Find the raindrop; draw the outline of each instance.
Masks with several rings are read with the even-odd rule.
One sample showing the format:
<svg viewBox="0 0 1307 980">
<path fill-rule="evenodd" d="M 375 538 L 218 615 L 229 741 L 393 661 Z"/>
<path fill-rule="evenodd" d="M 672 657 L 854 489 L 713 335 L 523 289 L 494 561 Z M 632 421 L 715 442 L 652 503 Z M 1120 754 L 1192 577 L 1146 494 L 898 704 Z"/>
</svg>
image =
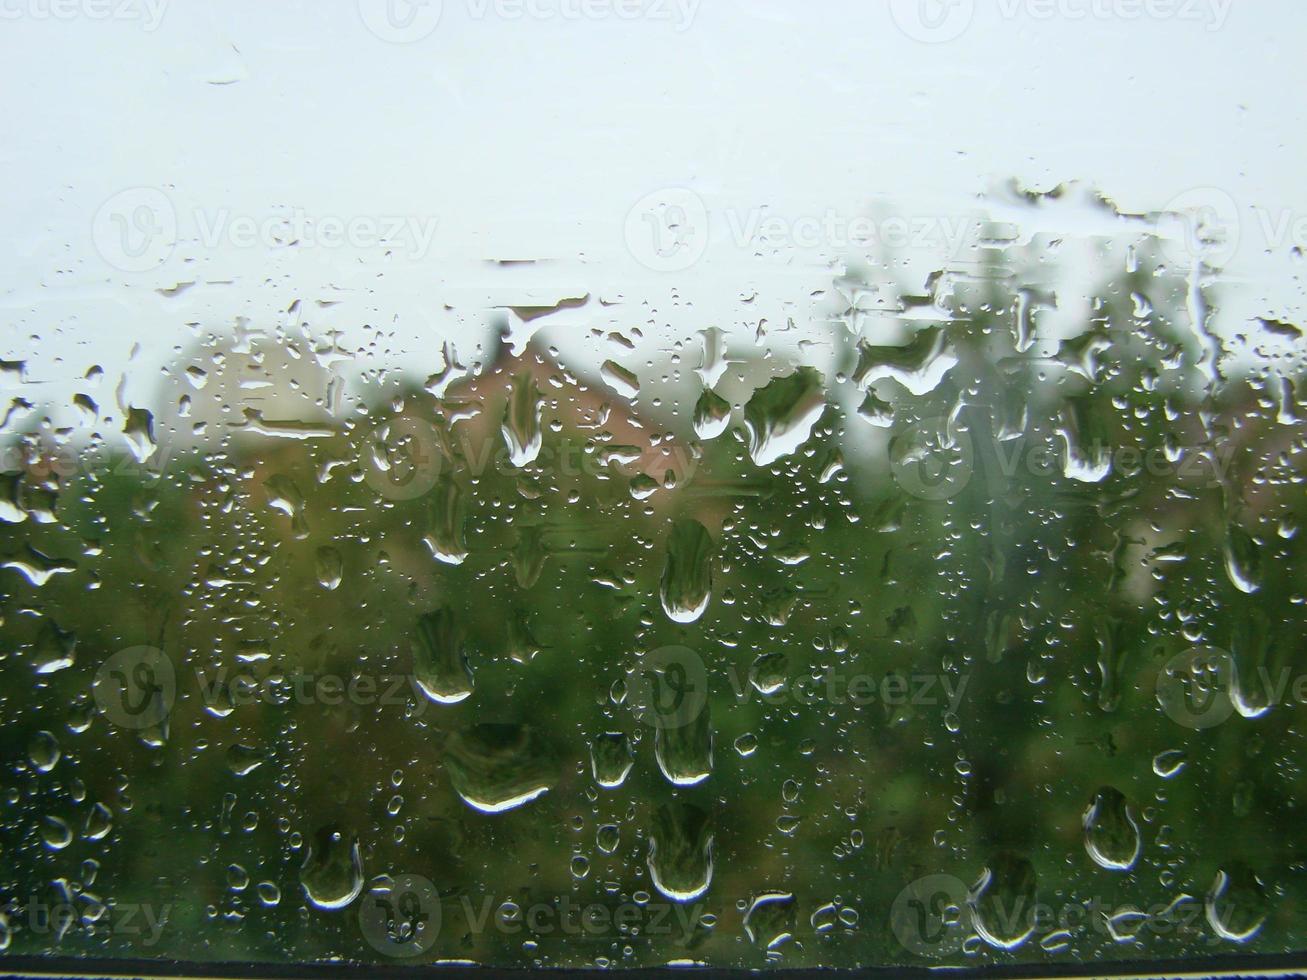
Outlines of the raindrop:
<svg viewBox="0 0 1307 980">
<path fill-rule="evenodd" d="M 826 407 L 821 375 L 813 368 L 801 367 L 789 376 L 774 379 L 754 394 L 745 407 L 744 416 L 749 435 L 749 453 L 757 466 L 766 466 L 796 451 L 809 438 L 812 428 Z"/>
<path fill-rule="evenodd" d="M 63 630 L 52 620 L 47 620 L 43 625 L 34 642 L 32 650 L 32 662 L 37 674 L 51 674 L 72 666 L 74 662 L 77 639 L 73 632 Z"/>
<path fill-rule="evenodd" d="M 1133 867 L 1138 859 L 1142 845 L 1139 826 L 1132 808 L 1123 794 L 1111 787 L 1103 787 L 1097 793 L 1093 801 L 1086 810 L 1083 819 L 1086 850 L 1095 863 L 1108 870 L 1125 871 Z"/>
<path fill-rule="evenodd" d="M 421 617 L 418 622 L 416 638 L 413 643 L 415 681 L 428 698 L 439 704 L 456 704 L 473 694 L 474 681 L 465 650 L 463 632 L 450 608 L 445 606 Z"/>
<path fill-rule="evenodd" d="M 1156 775 L 1166 780 L 1179 774 L 1187 764 L 1187 752 L 1182 749 L 1174 749 L 1161 751 L 1153 759 L 1153 770 Z"/>
<path fill-rule="evenodd" d="M 309 845 L 305 861 L 300 872 L 300 880 L 306 896 L 313 905 L 322 910 L 337 910 L 347 907 L 361 893 L 364 881 L 361 852 L 356 838 L 348 837 L 340 831 L 330 827 L 324 827 L 317 832 Z"/>
<path fill-rule="evenodd" d="M 1253 594 L 1259 591 L 1261 584 L 1261 563 L 1259 549 L 1252 537 L 1235 523 L 1228 525 L 1224 547 L 1224 561 L 1226 572 L 1232 584 L 1245 594 Z"/>
<path fill-rule="evenodd" d="M 1269 913 L 1269 899 L 1261 882 L 1252 871 L 1241 865 L 1232 865 L 1227 869 L 1218 870 L 1205 902 L 1206 919 L 1220 938 L 1239 943 L 1248 942 L 1259 932 Z"/>
<path fill-rule="evenodd" d="M 713 439 L 722 434 L 730 423 L 731 405 L 710 389 L 706 389 L 701 395 L 694 408 L 692 423 L 696 434 L 700 439 L 707 440 Z"/>
<path fill-rule="evenodd" d="M 465 525 L 463 491 L 461 486 L 449 473 L 441 473 L 431 494 L 429 530 L 424 540 L 433 557 L 444 564 L 459 565 L 468 557 L 468 551 L 465 539 Z"/>
<path fill-rule="evenodd" d="M 788 677 L 788 659 L 784 653 L 773 652 L 760 655 L 751 666 L 749 677 L 751 685 L 762 695 L 771 695 L 782 689 L 786 684 Z"/>
<path fill-rule="evenodd" d="M 524 371 L 514 377 L 501 429 L 511 462 L 515 467 L 524 467 L 534 462 L 542 447 L 543 435 L 541 427 L 541 417 L 543 409 L 540 393 L 530 372 Z"/>
<path fill-rule="evenodd" d="M 795 907 L 793 895 L 787 892 L 768 892 L 753 899 L 744 917 L 744 926 L 747 937 L 751 943 L 769 950 L 774 949 L 793 937 L 795 925 Z"/>
<path fill-rule="evenodd" d="M 970 892 L 969 899 L 973 922 L 980 937 L 991 946 L 1001 949 L 1016 949 L 1034 933 L 1036 913 L 1036 879 L 1034 869 L 1027 859 L 1008 853 L 1001 853 L 992 860 Z"/>
<path fill-rule="evenodd" d="M 705 527 L 697 521 L 686 519 L 674 523 L 668 542 L 666 560 L 661 581 L 660 598 L 664 612 L 673 622 L 688 623 L 699 620 L 707 607 L 711 596 L 713 543 Z"/>
<path fill-rule="evenodd" d="M 592 773 L 597 783 L 602 787 L 609 789 L 619 787 L 624 783 L 634 764 L 634 756 L 628 738 L 624 733 L 613 732 L 603 734 L 595 738 L 591 747 Z"/>
<path fill-rule="evenodd" d="M 43 730 L 34 734 L 28 744 L 28 755 L 32 765 L 42 772 L 50 772 L 60 760 L 62 754 L 60 746 L 56 738 L 51 732 Z"/>
<path fill-rule="evenodd" d="M 450 736 L 445 748 L 444 761 L 455 790 L 468 805 L 484 813 L 498 813 L 514 809 L 536 799 L 548 790 L 556 777 L 552 756 L 542 738 L 529 726 L 504 723 L 481 723 Z"/>
<path fill-rule="evenodd" d="M 52 815 L 47 815 L 42 818 L 41 833 L 42 839 L 47 847 L 52 850 L 61 850 L 67 847 L 73 838 L 73 832 L 67 821 Z"/>
<path fill-rule="evenodd" d="M 649 840 L 648 865 L 653 882 L 658 891 L 673 902 L 690 902 L 702 897 L 710 887 L 713 871 L 713 837 L 710 814 L 689 803 L 667 803 L 655 809 Z"/>
<path fill-rule="evenodd" d="M 709 706 L 703 705 L 687 720 L 677 718 L 677 723 L 659 727 L 655 734 L 655 757 L 660 770 L 671 783 L 680 786 L 692 786 L 704 781 L 711 775 L 713 768 L 713 740 Z"/>
<path fill-rule="evenodd" d="M 340 584 L 343 576 L 343 562 L 340 552 L 333 546 L 322 546 L 317 549 L 315 563 L 318 581 L 323 588 L 329 591 L 335 590 Z"/>
</svg>

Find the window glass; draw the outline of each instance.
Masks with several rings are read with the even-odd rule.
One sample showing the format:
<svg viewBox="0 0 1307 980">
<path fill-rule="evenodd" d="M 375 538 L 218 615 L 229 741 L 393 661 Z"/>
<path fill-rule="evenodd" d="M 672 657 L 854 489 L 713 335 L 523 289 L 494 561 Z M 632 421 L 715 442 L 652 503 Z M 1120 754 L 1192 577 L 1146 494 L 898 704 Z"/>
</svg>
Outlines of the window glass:
<svg viewBox="0 0 1307 980">
<path fill-rule="evenodd" d="M 1058 966 L 1282 956 L 1303 951 L 1307 578 L 1307 397 L 1301 290 L 1307 225 L 1299 48 L 1307 10 L 1297 2 L 786 2 L 782 0 L 362 0 L 328 5 L 17 0 L 1 10 L 0 275 L 0 966 L 107 960 L 261 963 L 476 964 L 512 967 Z"/>
</svg>

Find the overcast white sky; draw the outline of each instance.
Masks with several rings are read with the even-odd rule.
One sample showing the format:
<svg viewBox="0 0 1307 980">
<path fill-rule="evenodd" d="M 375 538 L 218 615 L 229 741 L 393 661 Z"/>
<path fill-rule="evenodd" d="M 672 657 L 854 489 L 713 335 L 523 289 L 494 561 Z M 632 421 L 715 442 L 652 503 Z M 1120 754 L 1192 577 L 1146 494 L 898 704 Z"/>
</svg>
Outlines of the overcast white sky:
<svg viewBox="0 0 1307 980">
<path fill-rule="evenodd" d="M 1301 269 L 1289 257 L 1295 234 L 1307 241 L 1307 130 L 1301 68 L 1307 4 L 1292 0 L 728 0 L 445 0 L 411 8 L 406 0 L 185 0 L 0 0 L 0 225 L 0 309 L 4 358 L 27 358 L 29 379 L 59 383 L 98 361 L 114 379 L 135 342 L 144 349 L 129 372 L 129 397 L 146 401 L 173 346 L 190 342 L 189 321 L 220 329 L 242 315 L 267 325 L 296 298 L 342 301 L 309 317 L 316 328 L 390 324 L 396 337 L 377 352 L 419 371 L 437 368 L 442 338 L 480 339 L 485 307 L 590 293 L 615 305 L 576 312 L 571 323 L 692 327 L 740 322 L 740 300 L 756 294 L 752 317 L 811 316 L 811 292 L 829 283 L 839 241 L 760 255 L 737 239 L 764 210 L 792 228 L 797 219 L 898 213 L 930 232 L 926 247 L 948 248 L 949 223 L 985 204 L 978 197 L 1008 176 L 1042 189 L 1073 178 L 1097 187 L 1129 211 L 1157 211 L 1191 188 L 1237 207 L 1239 238 L 1227 268 L 1241 288 L 1238 315 L 1299 315 Z M 632 206 L 673 187 L 703 203 L 709 228 L 661 257 Z M 294 208 L 345 227 L 350 244 L 244 241 L 237 219 L 258 223 Z M 106 249 L 106 233 L 136 234 L 140 208 L 163 205 L 177 222 L 137 256 Z M 365 239 L 394 225 L 403 221 L 390 253 Z M 154 291 L 191 280 L 198 285 L 170 298 Z M 549 261 L 505 268 L 485 260 L 529 258 Z"/>
</svg>

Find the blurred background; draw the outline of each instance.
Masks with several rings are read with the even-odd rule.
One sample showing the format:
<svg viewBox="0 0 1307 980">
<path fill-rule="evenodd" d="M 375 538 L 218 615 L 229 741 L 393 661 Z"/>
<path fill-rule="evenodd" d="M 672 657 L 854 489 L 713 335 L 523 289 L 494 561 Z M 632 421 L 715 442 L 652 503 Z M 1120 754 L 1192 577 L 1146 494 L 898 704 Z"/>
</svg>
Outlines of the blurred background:
<svg viewBox="0 0 1307 980">
<path fill-rule="evenodd" d="M 4 758 L 0 955 L 573 966 L 974 965 L 1301 951 L 1304 512 L 1301 291 L 1307 201 L 1290 176 L 1303 151 L 1293 54 L 1305 15 L 1298 5 L 900 2 L 806 8 L 776 0 L 488 0 L 265 5 L 23 0 L 0 13 L 4 254 L 0 450 L 0 750 Z"/>
</svg>

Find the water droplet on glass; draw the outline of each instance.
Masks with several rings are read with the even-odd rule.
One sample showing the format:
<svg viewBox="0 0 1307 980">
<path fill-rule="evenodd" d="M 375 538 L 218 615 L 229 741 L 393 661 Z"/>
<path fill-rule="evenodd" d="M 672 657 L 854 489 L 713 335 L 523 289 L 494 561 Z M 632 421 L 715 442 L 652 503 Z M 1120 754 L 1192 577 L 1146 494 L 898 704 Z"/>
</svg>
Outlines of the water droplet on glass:
<svg viewBox="0 0 1307 980">
<path fill-rule="evenodd" d="M 603 788 L 615 788 L 621 786 L 626 779 L 634 764 L 634 757 L 628 737 L 623 733 L 615 732 L 601 734 L 594 739 L 591 748 L 592 773 L 597 783 Z"/>
<path fill-rule="evenodd" d="M 756 736 L 751 733 L 746 733 L 736 738 L 734 745 L 735 750 L 742 758 L 746 758 L 754 754 L 757 749 L 758 741 Z"/>
<path fill-rule="evenodd" d="M 694 408 L 692 423 L 696 434 L 700 439 L 707 440 L 713 439 L 722 434 L 729 424 L 731 412 L 730 404 L 710 389 L 706 389 L 701 395 Z"/>
<path fill-rule="evenodd" d="M 619 394 L 628 399 L 632 399 L 638 394 L 640 386 L 637 375 L 611 359 L 601 365 L 600 373 L 604 381 Z"/>
<path fill-rule="evenodd" d="M 548 554 L 543 542 L 542 529 L 537 525 L 526 525 L 518 527 L 518 540 L 513 552 L 513 566 L 518 585 L 525 590 L 531 588 L 539 578 Z"/>
<path fill-rule="evenodd" d="M 433 701 L 440 704 L 456 704 L 473 694 L 474 678 L 466 656 L 463 632 L 450 608 L 446 606 L 419 617 L 416 638 L 413 643 L 414 677 L 421 690 Z"/>
<path fill-rule="evenodd" d="M 1232 523 L 1228 526 L 1224 546 L 1224 561 L 1226 572 L 1232 584 L 1245 594 L 1253 594 L 1259 591 L 1261 584 L 1261 563 L 1259 549 L 1253 538 L 1238 525 Z"/>
<path fill-rule="evenodd" d="M 158 448 L 154 436 L 154 418 L 149 410 L 132 407 L 128 411 L 123 431 L 125 439 L 132 454 L 137 463 L 144 464 L 154 455 Z"/>
<path fill-rule="evenodd" d="M 1187 764 L 1187 752 L 1182 749 L 1174 749 L 1161 751 L 1153 758 L 1153 770 L 1156 775 L 1166 780 L 1179 774 Z"/>
<path fill-rule="evenodd" d="M 811 367 L 800 367 L 790 375 L 774 379 L 754 394 L 745 407 L 744 416 L 749 435 L 749 452 L 754 463 L 759 466 L 766 466 L 787 455 L 794 453 L 809 438 L 812 428 L 826 407 L 821 374 Z"/>
<path fill-rule="evenodd" d="M 788 659 L 784 653 L 774 652 L 760 655 L 751 666 L 749 677 L 751 685 L 762 695 L 770 695 L 780 690 L 788 680 Z"/>
<path fill-rule="evenodd" d="M 289 516 L 293 535 L 299 540 L 308 537 L 310 531 L 305 512 L 305 501 L 296 483 L 285 475 L 277 474 L 266 479 L 263 484 L 267 496 L 268 506 Z"/>
<path fill-rule="evenodd" d="M 1123 794 L 1110 786 L 1099 789 L 1093 801 L 1085 811 L 1083 821 L 1086 850 L 1095 863 L 1108 870 L 1125 871 L 1133 867 L 1139 856 L 1142 844 L 1139 826 L 1133 810 Z"/>
<path fill-rule="evenodd" d="M 694 709 L 692 717 L 676 719 L 676 723 L 662 725 L 655 731 L 655 757 L 660 770 L 671 783 L 680 786 L 692 786 L 704 781 L 711 775 L 713 768 L 713 740 L 709 707 L 705 704 Z"/>
<path fill-rule="evenodd" d="M 77 643 L 76 635 L 72 632 L 63 630 L 53 620 L 47 620 L 42 626 L 33 644 L 32 651 L 32 662 L 37 674 L 52 674 L 72 666 L 74 662 Z"/>
<path fill-rule="evenodd" d="M 315 834 L 309 845 L 305 860 L 300 872 L 300 880 L 306 896 L 313 905 L 322 910 L 336 910 L 348 907 L 361 892 L 364 882 L 361 852 L 357 840 L 334 828 L 324 827 Z"/>
<path fill-rule="evenodd" d="M 501 430 L 512 464 L 517 467 L 524 467 L 535 461 L 542 447 L 543 437 L 541 426 L 541 417 L 543 409 L 540 393 L 530 372 L 523 371 L 513 378 L 509 397 Z"/>
<path fill-rule="evenodd" d="M 96 802 L 91 808 L 87 815 L 83 830 L 83 837 L 88 840 L 99 840 L 108 835 L 113 825 L 113 815 L 109 808 L 102 803 Z"/>
<path fill-rule="evenodd" d="M 659 892 L 672 901 L 691 902 L 703 896 L 710 886 L 713 872 L 713 837 L 710 814 L 689 803 L 669 803 L 661 805 L 655 810 L 649 840 L 648 865 L 653 883 Z"/>
<path fill-rule="evenodd" d="M 753 899 L 744 917 L 744 926 L 747 937 L 752 944 L 770 950 L 778 947 L 793 937 L 795 925 L 795 905 L 793 895 L 787 892 L 768 892 Z"/>
<path fill-rule="evenodd" d="M 549 789 L 557 775 L 552 755 L 542 737 L 527 725 L 503 723 L 481 723 L 452 735 L 445 745 L 444 762 L 456 792 L 471 807 L 485 813 L 498 813 L 517 808 L 539 797 Z"/>
<path fill-rule="evenodd" d="M 329 591 L 335 590 L 339 585 L 343 576 L 343 560 L 339 551 L 331 546 L 322 546 L 317 549 L 315 563 L 318 581 L 323 588 Z"/>
<path fill-rule="evenodd" d="M 42 818 L 41 831 L 42 840 L 50 850 L 61 850 L 67 847 L 73 838 L 73 831 L 67 822 L 61 818 L 51 815 L 47 815 Z"/>
<path fill-rule="evenodd" d="M 1015 949 L 1024 943 L 1034 931 L 1036 923 L 1036 879 L 1034 869 L 1027 859 L 1008 853 L 1001 853 L 991 861 L 970 893 L 969 900 L 973 923 L 981 939 L 998 949 Z"/>
<path fill-rule="evenodd" d="M 460 483 L 447 473 L 441 473 L 432 492 L 429 516 L 429 529 L 424 541 L 434 558 L 448 565 L 459 565 L 468 557 L 468 551 L 465 539 L 465 521 L 463 491 Z"/>
<path fill-rule="evenodd" d="M 28 756 L 33 766 L 42 772 L 50 772 L 60 760 L 62 754 L 60 746 L 56 738 L 51 732 L 43 730 L 33 735 L 28 745 Z"/>
<path fill-rule="evenodd" d="M 698 620 L 706 609 L 711 595 L 712 575 L 713 542 L 704 526 L 695 520 L 686 519 L 675 522 L 668 540 L 666 558 L 660 589 L 661 604 L 667 616 L 676 623 L 689 623 Z"/>
<path fill-rule="evenodd" d="M 610 855 L 615 853 L 620 843 L 621 834 L 619 825 L 614 824 L 600 825 L 596 832 L 596 845 L 602 853 Z"/>
<path fill-rule="evenodd" d="M 1218 871 L 1205 900 L 1206 919 L 1220 938 L 1239 943 L 1248 942 L 1259 932 L 1269 913 L 1270 907 L 1269 899 L 1261 882 L 1252 871 L 1241 865 L 1234 864 Z"/>
</svg>

